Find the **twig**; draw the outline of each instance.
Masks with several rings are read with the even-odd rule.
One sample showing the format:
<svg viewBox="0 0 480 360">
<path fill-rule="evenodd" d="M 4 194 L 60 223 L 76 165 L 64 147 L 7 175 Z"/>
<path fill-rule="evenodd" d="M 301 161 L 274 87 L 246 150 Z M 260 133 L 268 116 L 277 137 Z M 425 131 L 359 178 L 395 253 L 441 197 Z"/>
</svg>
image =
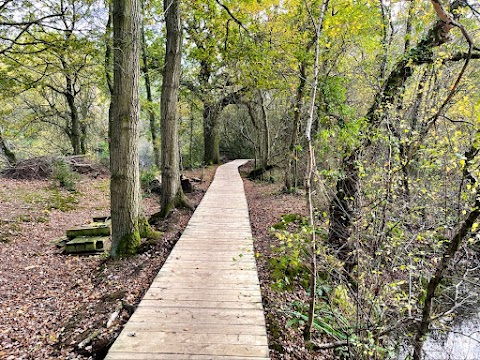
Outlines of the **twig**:
<svg viewBox="0 0 480 360">
<path fill-rule="evenodd" d="M 82 349 L 86 347 L 89 343 L 101 334 L 101 330 L 97 330 L 92 333 L 85 339 L 79 343 L 77 347 L 80 349 Z"/>
<path fill-rule="evenodd" d="M 115 306 L 115 311 L 111 314 L 107 322 L 106 327 L 106 328 L 110 328 L 115 320 L 117 319 L 119 315 L 123 308 L 123 304 L 120 300 L 117 304 L 116 308 Z"/>
<path fill-rule="evenodd" d="M 312 342 L 313 345 L 315 350 L 324 350 L 331 349 L 344 346 L 348 346 L 349 345 L 349 341 L 347 340 L 338 340 L 340 341 L 336 341 L 328 343 L 321 343 Z"/>
<path fill-rule="evenodd" d="M 222 7 L 222 8 L 226 10 L 226 11 L 233 20 L 243 29 L 249 34 L 249 32 L 248 30 L 238 18 L 236 18 L 227 6 L 222 3 L 218 0 L 215 1 Z"/>
</svg>

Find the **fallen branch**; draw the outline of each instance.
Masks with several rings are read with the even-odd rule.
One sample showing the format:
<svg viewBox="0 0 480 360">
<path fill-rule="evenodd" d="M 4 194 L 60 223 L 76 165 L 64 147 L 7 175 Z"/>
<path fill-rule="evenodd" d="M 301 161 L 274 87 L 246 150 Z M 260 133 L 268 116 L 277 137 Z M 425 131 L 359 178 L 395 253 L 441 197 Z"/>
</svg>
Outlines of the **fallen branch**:
<svg viewBox="0 0 480 360">
<path fill-rule="evenodd" d="M 113 323 L 118 317 L 123 308 L 123 304 L 120 300 L 117 304 L 116 308 L 115 306 L 115 311 L 111 314 L 107 322 L 106 327 L 107 329 L 111 327 Z"/>
<path fill-rule="evenodd" d="M 336 341 L 328 343 L 317 343 L 312 341 L 312 343 L 314 347 L 315 350 L 324 350 L 331 349 L 344 346 L 348 346 L 349 345 L 349 341 L 347 340 L 338 340 L 340 341 Z"/>
<path fill-rule="evenodd" d="M 101 334 L 101 330 L 97 330 L 92 333 L 85 339 L 78 344 L 78 348 L 81 349 L 85 348 L 88 344 L 92 342 L 92 340 L 93 340 Z"/>
</svg>

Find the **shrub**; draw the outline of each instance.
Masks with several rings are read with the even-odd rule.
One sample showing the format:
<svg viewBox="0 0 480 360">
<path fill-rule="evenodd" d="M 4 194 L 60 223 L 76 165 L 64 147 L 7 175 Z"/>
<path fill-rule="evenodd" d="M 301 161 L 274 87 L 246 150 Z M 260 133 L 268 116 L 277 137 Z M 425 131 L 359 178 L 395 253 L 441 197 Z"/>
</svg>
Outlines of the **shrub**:
<svg viewBox="0 0 480 360">
<path fill-rule="evenodd" d="M 78 181 L 78 174 L 74 173 L 70 168 L 70 166 L 66 163 L 64 159 L 56 159 L 53 164 L 53 171 L 52 175 L 53 179 L 59 182 L 60 187 L 64 188 L 69 191 L 76 191 L 76 185 Z"/>
</svg>

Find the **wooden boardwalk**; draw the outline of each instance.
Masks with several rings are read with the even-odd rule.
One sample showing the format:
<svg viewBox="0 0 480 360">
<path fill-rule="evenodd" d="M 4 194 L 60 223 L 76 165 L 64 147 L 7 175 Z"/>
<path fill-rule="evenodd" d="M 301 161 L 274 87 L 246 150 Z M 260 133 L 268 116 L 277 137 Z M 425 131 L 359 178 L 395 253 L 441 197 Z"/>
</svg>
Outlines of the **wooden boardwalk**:
<svg viewBox="0 0 480 360">
<path fill-rule="evenodd" d="M 256 360 L 269 358 L 265 321 L 254 254 L 247 203 L 238 169 L 246 160 L 236 160 L 218 168 L 213 182 L 189 222 L 184 232 L 133 315 L 109 351 L 106 360 L 167 359 L 171 360 L 194 359 Z"/>
</svg>

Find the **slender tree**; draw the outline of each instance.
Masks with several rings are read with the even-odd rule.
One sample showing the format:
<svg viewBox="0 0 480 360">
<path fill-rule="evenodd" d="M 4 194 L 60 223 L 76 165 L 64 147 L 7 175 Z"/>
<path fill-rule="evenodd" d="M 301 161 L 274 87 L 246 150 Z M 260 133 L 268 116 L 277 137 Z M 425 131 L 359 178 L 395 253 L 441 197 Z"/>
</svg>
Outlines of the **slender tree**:
<svg viewBox="0 0 480 360">
<path fill-rule="evenodd" d="M 112 244 L 111 257 L 116 258 L 120 256 L 134 253 L 140 241 L 139 222 L 139 196 L 140 192 L 139 177 L 139 156 L 138 152 L 139 124 L 139 89 L 140 67 L 139 61 L 140 51 L 140 8 L 138 0 L 113 0 L 113 29 L 114 71 L 113 88 L 109 123 L 111 182 L 110 190 L 111 196 Z"/>
<path fill-rule="evenodd" d="M 148 52 L 146 40 L 145 29 L 144 25 L 142 22 L 141 31 L 141 48 L 143 67 L 142 65 L 142 70 L 147 98 L 148 104 L 147 110 L 149 121 L 150 130 L 152 141 L 153 151 L 155 164 L 159 170 L 161 166 L 160 147 L 158 133 L 159 132 L 157 122 L 158 122 L 153 105 L 152 86 L 151 84 L 150 71 L 148 59 Z M 143 12 L 145 15 L 145 9 L 143 8 Z"/>
<path fill-rule="evenodd" d="M 312 198 L 312 189 L 316 170 L 314 149 L 312 141 L 312 128 L 314 117 L 315 107 L 315 103 L 319 74 L 319 52 L 320 54 L 319 42 L 323 21 L 328 5 L 329 0 L 323 0 L 319 16 L 317 22 L 312 16 L 312 22 L 315 26 L 315 48 L 314 73 L 309 106 L 309 113 L 306 126 L 305 133 L 308 148 L 307 159 L 307 171 L 305 176 L 306 180 L 306 195 L 311 235 L 311 264 L 310 293 L 308 319 L 306 326 L 304 330 L 304 335 L 306 339 L 310 339 L 315 316 L 317 277 L 317 249 L 315 229 L 315 222 Z"/>
<path fill-rule="evenodd" d="M 162 185 L 161 206 L 160 217 L 166 217 L 175 206 L 189 206 L 188 202 L 180 185 L 180 165 L 177 110 L 181 65 L 182 31 L 180 16 L 180 7 L 179 0 L 164 0 L 164 4 L 167 35 L 165 59 L 165 65 L 163 71 L 163 77 L 161 101 L 161 140 L 162 150 L 161 154 L 162 172 Z"/>
</svg>

